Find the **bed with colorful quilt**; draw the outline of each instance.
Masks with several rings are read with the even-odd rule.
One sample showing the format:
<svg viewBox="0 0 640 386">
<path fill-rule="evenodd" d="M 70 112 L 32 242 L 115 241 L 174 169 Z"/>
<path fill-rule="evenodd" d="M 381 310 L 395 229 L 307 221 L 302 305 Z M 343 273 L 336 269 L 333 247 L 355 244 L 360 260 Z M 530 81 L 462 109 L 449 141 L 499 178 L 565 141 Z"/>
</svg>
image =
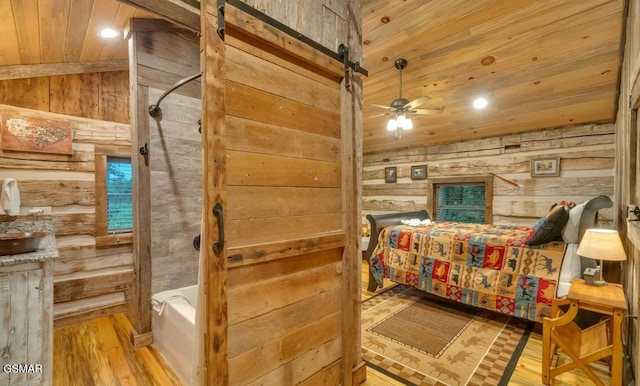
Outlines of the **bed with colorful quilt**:
<svg viewBox="0 0 640 386">
<path fill-rule="evenodd" d="M 611 200 L 604 195 L 583 203 L 570 222 L 569 215 L 571 207 L 555 208 L 534 226 L 474 224 L 446 222 L 437 222 L 426 225 L 391 225 L 375 231 L 377 244 L 372 248 L 370 258 L 370 277 L 380 288 L 384 277 L 457 302 L 539 322 L 550 313 L 550 306 L 562 281 L 570 283 L 572 279 L 579 276 L 583 269 L 580 257 L 575 254 L 580 237 L 587 228 L 594 227 L 597 209 L 611 206 Z M 566 240 L 558 236 L 569 228 L 568 222 L 574 224 L 570 231 L 575 233 L 575 238 Z M 544 231 L 548 234 L 546 238 L 531 242 Z M 374 219 L 371 230 L 377 230 Z M 548 235 L 551 230 L 557 234 L 552 237 Z M 391 215 L 385 215 L 387 223 Z M 583 222 L 582 213 L 587 217 Z"/>
</svg>

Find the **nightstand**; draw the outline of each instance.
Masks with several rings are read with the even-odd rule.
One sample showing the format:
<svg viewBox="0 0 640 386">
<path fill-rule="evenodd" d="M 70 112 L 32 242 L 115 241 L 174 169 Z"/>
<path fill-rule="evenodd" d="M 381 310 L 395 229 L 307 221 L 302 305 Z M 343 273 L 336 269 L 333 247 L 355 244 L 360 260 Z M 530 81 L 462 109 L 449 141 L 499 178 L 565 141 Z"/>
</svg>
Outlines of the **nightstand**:
<svg viewBox="0 0 640 386">
<path fill-rule="evenodd" d="M 542 381 L 547 386 L 557 375 L 579 367 L 597 385 L 604 385 L 593 372 L 588 364 L 597 360 L 610 356 L 611 376 L 611 385 L 617 386 L 622 384 L 622 356 L 621 326 L 627 307 L 625 297 L 621 285 L 608 283 L 605 287 L 597 287 L 588 285 L 581 279 L 576 279 L 572 282 L 566 300 L 554 300 L 551 314 L 556 318 L 543 318 L 543 346 Z M 604 321 L 583 330 L 573 321 L 579 310 L 588 310 L 608 316 Z M 558 346 L 574 361 L 551 369 L 551 362 Z M 559 309 L 559 305 L 568 304 L 569 308 L 563 315 Z"/>
</svg>

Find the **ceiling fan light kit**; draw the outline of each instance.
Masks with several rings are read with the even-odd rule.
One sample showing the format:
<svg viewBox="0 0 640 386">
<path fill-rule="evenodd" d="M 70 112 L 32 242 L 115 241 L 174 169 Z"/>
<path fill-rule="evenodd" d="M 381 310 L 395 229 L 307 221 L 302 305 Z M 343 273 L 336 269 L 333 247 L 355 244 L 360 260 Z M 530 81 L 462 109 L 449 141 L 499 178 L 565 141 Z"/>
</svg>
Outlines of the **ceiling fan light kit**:
<svg viewBox="0 0 640 386">
<path fill-rule="evenodd" d="M 387 123 L 387 131 L 395 131 L 395 139 L 399 139 L 403 130 L 411 130 L 413 127 L 413 123 L 409 116 L 412 114 L 440 114 L 443 109 L 415 109 L 417 107 L 431 99 L 431 98 L 424 96 L 411 101 L 402 97 L 402 70 L 406 67 L 408 63 L 406 59 L 400 58 L 395 61 L 395 66 L 399 71 L 399 97 L 393 100 L 388 108 L 391 112 L 392 116 Z M 375 106 L 384 107 L 377 105 Z"/>
</svg>

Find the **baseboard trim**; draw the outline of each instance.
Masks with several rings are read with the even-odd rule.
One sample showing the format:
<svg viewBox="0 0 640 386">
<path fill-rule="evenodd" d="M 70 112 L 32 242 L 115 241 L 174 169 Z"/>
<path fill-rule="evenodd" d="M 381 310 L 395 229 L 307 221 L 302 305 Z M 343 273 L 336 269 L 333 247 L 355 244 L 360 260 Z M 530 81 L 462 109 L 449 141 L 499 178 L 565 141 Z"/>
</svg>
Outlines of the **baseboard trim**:
<svg viewBox="0 0 640 386">
<path fill-rule="evenodd" d="M 133 328 L 131 331 L 130 340 L 135 350 L 139 348 L 144 347 L 153 343 L 153 333 L 152 331 L 142 334 L 138 334 Z"/>
<path fill-rule="evenodd" d="M 352 386 L 358 386 L 365 382 L 366 380 L 366 375 L 367 367 L 365 362 L 363 361 L 362 361 L 352 369 Z"/>
</svg>

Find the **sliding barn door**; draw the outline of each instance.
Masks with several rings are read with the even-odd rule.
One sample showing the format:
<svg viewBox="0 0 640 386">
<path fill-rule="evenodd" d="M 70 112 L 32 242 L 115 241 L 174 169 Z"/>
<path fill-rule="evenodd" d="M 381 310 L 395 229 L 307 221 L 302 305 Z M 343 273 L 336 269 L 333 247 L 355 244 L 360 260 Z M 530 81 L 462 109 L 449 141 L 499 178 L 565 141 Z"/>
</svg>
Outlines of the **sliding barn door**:
<svg viewBox="0 0 640 386">
<path fill-rule="evenodd" d="M 338 384 L 351 379 L 352 368 L 359 363 L 358 319 L 359 279 L 359 258 L 355 237 L 357 213 L 352 204 L 358 199 L 355 190 L 353 128 L 344 122 L 344 89 L 342 64 L 282 33 L 229 4 L 225 8 L 225 41 L 221 41 L 215 33 L 219 16 L 210 2 L 204 9 L 204 98 L 205 178 L 207 221 L 205 236 L 208 261 L 207 384 L 216 382 L 237 385 Z"/>
</svg>

